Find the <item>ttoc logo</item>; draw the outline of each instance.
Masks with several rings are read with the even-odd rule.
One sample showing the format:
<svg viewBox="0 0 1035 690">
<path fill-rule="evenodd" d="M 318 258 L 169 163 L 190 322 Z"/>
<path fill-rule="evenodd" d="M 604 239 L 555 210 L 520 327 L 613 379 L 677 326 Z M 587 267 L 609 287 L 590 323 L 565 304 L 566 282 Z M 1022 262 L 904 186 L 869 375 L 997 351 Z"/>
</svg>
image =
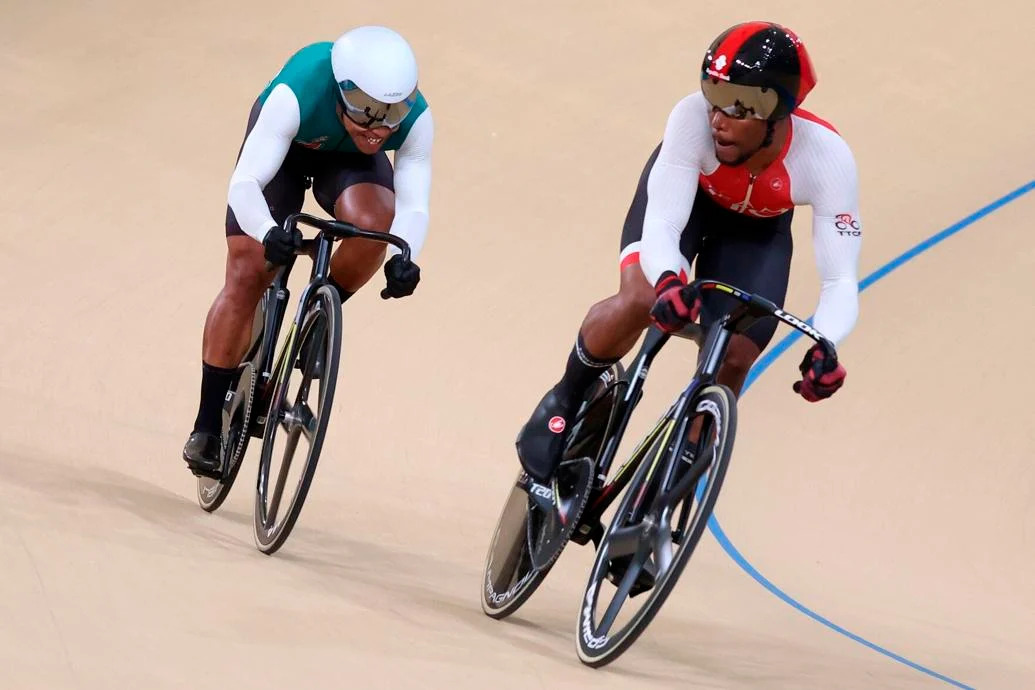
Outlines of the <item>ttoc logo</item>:
<svg viewBox="0 0 1035 690">
<path fill-rule="evenodd" d="M 861 236 L 861 228 L 859 222 L 849 214 L 840 214 L 835 217 L 835 226 L 840 236 L 844 236 L 857 237 Z"/>
</svg>

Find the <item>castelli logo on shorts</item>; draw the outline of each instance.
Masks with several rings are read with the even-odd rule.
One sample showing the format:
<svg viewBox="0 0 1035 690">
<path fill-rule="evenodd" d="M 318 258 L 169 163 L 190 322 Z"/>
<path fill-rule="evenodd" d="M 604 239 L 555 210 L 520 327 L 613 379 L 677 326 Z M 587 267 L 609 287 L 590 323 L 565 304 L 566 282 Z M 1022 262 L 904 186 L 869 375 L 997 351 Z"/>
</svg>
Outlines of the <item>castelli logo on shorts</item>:
<svg viewBox="0 0 1035 690">
<path fill-rule="evenodd" d="M 548 427 L 551 432 L 558 434 L 564 431 L 566 426 L 566 422 L 564 418 L 559 416 L 553 416 L 548 423 Z"/>
</svg>

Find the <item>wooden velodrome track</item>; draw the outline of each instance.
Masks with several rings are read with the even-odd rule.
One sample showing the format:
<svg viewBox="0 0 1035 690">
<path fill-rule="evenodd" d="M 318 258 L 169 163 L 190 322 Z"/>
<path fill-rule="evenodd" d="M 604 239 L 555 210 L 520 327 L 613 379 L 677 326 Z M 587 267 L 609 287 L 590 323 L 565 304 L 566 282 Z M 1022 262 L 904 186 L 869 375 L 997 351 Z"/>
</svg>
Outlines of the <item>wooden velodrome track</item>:
<svg viewBox="0 0 1035 690">
<path fill-rule="evenodd" d="M 2 356 L 0 410 L 0 688 L 531 688 L 792 688 L 1035 687 L 1035 540 L 1029 360 L 1035 251 L 1028 235 L 1034 210 L 1028 25 L 1035 15 L 1021 0 L 976 4 L 899 1 L 714 5 L 678 3 L 405 1 L 382 9 L 358 3 L 188 2 L 6 2 L 0 15 L 1 185 L 6 199 L 0 257 Z M 859 160 L 865 237 L 861 278 L 947 228 L 955 231 L 866 284 L 858 327 L 841 348 L 849 382 L 833 400 L 811 407 L 790 393 L 802 343 L 773 359 L 742 398 L 736 451 L 714 524 L 658 619 L 621 661 L 599 672 L 580 666 L 573 650 L 574 621 L 591 554 L 571 547 L 521 614 L 501 624 L 482 615 L 477 600 L 485 547 L 514 468 L 513 437 L 544 388 L 555 380 L 586 306 L 617 288 L 618 234 L 636 179 L 673 103 L 693 88 L 702 50 L 728 24 L 756 17 L 783 22 L 805 37 L 821 78 L 807 105 L 839 128 Z M 294 49 L 362 23 L 391 24 L 414 44 L 437 125 L 432 221 L 418 294 L 386 304 L 369 288 L 348 303 L 339 391 L 326 449 L 301 522 L 283 550 L 271 559 L 252 548 L 251 515 L 255 446 L 232 497 L 214 516 L 197 509 L 192 478 L 178 456 L 197 407 L 201 323 L 223 276 L 225 188 L 253 97 Z M 655 366 L 635 434 L 683 382 L 694 352 L 677 342 Z M 788 309 L 810 315 L 818 289 L 809 241 L 809 213 L 801 209 Z"/>
</svg>

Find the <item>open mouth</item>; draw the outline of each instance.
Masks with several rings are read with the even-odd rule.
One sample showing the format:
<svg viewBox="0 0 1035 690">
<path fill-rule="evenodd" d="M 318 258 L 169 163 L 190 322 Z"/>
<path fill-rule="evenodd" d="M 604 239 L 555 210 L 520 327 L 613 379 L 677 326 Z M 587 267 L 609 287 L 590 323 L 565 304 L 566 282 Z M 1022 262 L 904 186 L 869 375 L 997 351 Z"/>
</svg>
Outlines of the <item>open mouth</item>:
<svg viewBox="0 0 1035 690">
<path fill-rule="evenodd" d="M 372 145 L 378 145 L 382 143 L 384 139 L 380 137 L 372 135 L 366 135 L 365 138 L 368 143 Z"/>
</svg>

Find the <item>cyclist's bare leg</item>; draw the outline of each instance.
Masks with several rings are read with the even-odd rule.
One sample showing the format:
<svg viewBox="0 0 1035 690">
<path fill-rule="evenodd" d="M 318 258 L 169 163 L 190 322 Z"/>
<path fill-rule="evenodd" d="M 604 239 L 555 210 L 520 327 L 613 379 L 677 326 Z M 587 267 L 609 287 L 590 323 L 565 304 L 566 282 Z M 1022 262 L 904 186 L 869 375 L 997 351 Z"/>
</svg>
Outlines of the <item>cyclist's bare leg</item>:
<svg viewBox="0 0 1035 690">
<path fill-rule="evenodd" d="M 576 406 L 587 388 L 606 366 L 628 353 L 649 323 L 649 313 L 655 298 L 654 292 L 637 264 L 622 269 L 619 290 L 613 295 L 592 305 L 581 324 L 576 342 L 570 353 L 562 378 L 540 400 L 519 436 L 517 450 L 522 463 L 528 473 L 539 481 L 547 481 L 560 459 L 564 430 L 570 422 Z"/>
<path fill-rule="evenodd" d="M 587 351 L 592 357 L 603 360 L 613 360 L 622 358 L 630 351 L 650 322 L 650 310 L 655 300 L 655 293 L 637 263 L 626 267 L 621 271 L 619 292 L 593 305 L 589 310 L 581 326 L 580 332 Z"/>
<path fill-rule="evenodd" d="M 728 347 L 726 356 L 717 375 L 717 381 L 729 387 L 738 398 L 742 388 L 751 367 L 762 352 L 756 343 L 746 335 L 735 334 L 731 337 Z"/>
<path fill-rule="evenodd" d="M 265 270 L 264 247 L 249 235 L 227 235 L 227 251 L 224 286 L 213 301 L 206 318 L 202 342 L 202 379 L 199 406 L 193 429 L 184 447 L 183 458 L 195 474 L 216 478 L 220 478 L 221 466 L 219 434 L 223 401 L 235 378 L 236 370 L 250 343 L 255 310 L 263 292 L 276 274 Z"/>
<path fill-rule="evenodd" d="M 246 352 L 250 343 L 255 308 L 264 291 L 272 281 L 275 272 L 265 270 L 264 247 L 250 236 L 240 235 L 227 236 L 227 253 L 224 285 L 211 306 L 205 322 L 202 347 L 202 358 L 205 363 L 222 368 L 235 368 Z"/>
<path fill-rule="evenodd" d="M 352 224 L 363 230 L 387 232 L 391 227 L 394 216 L 394 194 L 390 189 L 374 183 L 357 183 L 342 191 L 335 203 L 335 216 L 338 220 Z M 355 293 L 377 273 L 384 260 L 387 250 L 386 243 L 357 238 L 351 238 L 340 241 L 331 259 L 330 268 L 332 278 L 347 294 Z"/>
</svg>

